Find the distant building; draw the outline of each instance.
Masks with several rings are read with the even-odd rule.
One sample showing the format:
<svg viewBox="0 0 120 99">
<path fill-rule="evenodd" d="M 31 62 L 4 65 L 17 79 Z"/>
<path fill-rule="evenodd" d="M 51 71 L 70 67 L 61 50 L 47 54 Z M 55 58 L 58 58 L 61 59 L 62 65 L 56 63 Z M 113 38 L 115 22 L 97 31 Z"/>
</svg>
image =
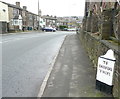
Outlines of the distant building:
<svg viewBox="0 0 120 99">
<path fill-rule="evenodd" d="M 44 20 L 47 27 L 56 27 L 57 25 L 57 17 L 56 16 L 52 17 L 54 16 L 45 15 L 41 17 L 44 19 L 42 20 Z"/>
<path fill-rule="evenodd" d="M 76 28 L 78 23 L 79 25 L 82 21 L 82 17 L 78 16 L 67 16 L 65 17 L 58 17 L 57 20 L 57 24 L 58 26 L 63 25 L 67 26 L 69 28 Z"/>
</svg>

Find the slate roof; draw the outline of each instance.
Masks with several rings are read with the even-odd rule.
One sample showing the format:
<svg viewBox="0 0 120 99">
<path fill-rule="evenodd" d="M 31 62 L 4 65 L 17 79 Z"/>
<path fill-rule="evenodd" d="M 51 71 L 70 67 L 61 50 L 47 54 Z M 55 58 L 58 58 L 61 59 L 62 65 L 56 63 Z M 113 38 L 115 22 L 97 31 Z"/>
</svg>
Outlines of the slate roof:
<svg viewBox="0 0 120 99">
<path fill-rule="evenodd" d="M 10 7 L 16 8 L 22 10 L 22 8 L 12 4 L 1 1 L 0 2 L 1 2 L 8 5 Z"/>
</svg>

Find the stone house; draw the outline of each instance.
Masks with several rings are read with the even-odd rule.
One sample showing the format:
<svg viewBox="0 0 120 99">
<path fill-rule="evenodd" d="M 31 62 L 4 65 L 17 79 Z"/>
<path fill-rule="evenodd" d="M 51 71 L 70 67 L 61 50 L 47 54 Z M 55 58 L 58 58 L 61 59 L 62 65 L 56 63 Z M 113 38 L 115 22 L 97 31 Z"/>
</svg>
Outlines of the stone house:
<svg viewBox="0 0 120 99">
<path fill-rule="evenodd" d="M 33 30 L 34 26 L 34 17 L 33 13 L 29 12 L 27 13 L 28 17 L 28 25 L 27 29 L 29 30 Z"/>
<path fill-rule="evenodd" d="M 16 2 L 16 5 L 11 4 L 4 2 L 0 2 L 5 5 L 6 5 L 7 8 L 8 6 L 7 10 L 5 10 L 8 15 L 4 15 L 4 13 L 1 13 L 2 16 L 5 16 L 1 18 L 6 18 L 8 16 L 7 22 L 8 22 L 7 30 L 11 32 L 15 31 L 19 31 L 24 30 L 22 31 L 27 30 L 37 30 L 38 28 L 39 23 L 40 19 L 41 16 L 37 16 L 39 15 L 33 13 L 29 11 L 27 11 L 27 7 L 25 6 L 24 5 L 22 9 L 20 6 L 20 2 Z M 3 7 L 0 9 L 4 8 L 6 8 L 1 6 L 0 7 Z"/>
<path fill-rule="evenodd" d="M 56 16 L 52 17 L 54 16 L 44 15 L 43 18 L 45 21 L 47 27 L 50 27 L 48 26 L 52 27 L 56 27 L 57 25 L 57 17 Z"/>
<path fill-rule="evenodd" d="M 22 22 L 23 26 L 22 30 L 25 31 L 23 30 L 27 30 L 28 24 L 28 14 L 27 7 L 25 6 L 23 6 L 22 15 L 22 20 L 23 18 Z"/>
<path fill-rule="evenodd" d="M 23 22 L 23 29 L 26 30 L 38 30 L 38 26 L 39 16 L 36 14 L 32 13 L 28 11 L 27 12 L 27 7 L 25 6 L 23 6 L 22 14 Z"/>
<path fill-rule="evenodd" d="M 22 30 L 22 8 L 20 6 L 20 2 L 16 2 L 16 5 L 14 5 L 6 3 L 7 4 L 8 4 L 9 15 L 9 19 L 8 30 L 11 31 L 15 31 Z"/>
<path fill-rule="evenodd" d="M 63 17 L 58 17 L 57 20 L 57 26 L 59 27 L 61 25 L 67 26 L 68 24 L 68 20 L 67 20 Z"/>
<path fill-rule="evenodd" d="M 33 19 L 34 23 L 33 24 L 33 28 L 34 30 L 38 30 L 38 24 L 39 20 L 38 19 L 39 16 L 35 14 L 33 14 Z"/>
</svg>

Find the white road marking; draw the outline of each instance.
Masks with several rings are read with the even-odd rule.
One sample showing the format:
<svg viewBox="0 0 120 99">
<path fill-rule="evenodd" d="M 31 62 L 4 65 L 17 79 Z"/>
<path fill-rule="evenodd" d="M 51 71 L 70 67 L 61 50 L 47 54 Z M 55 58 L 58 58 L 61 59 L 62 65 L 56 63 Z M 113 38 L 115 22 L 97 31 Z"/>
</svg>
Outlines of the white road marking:
<svg viewBox="0 0 120 99">
<path fill-rule="evenodd" d="M 44 93 L 45 89 L 47 85 L 48 80 L 52 71 L 56 60 L 60 50 L 63 44 L 65 39 L 66 39 L 66 36 L 65 36 L 63 41 L 62 42 L 61 46 L 59 47 L 58 51 L 52 61 L 50 65 L 51 65 L 47 73 L 47 74 L 44 79 L 40 87 L 40 88 L 37 98 L 39 97 L 43 97 L 42 96 Z"/>
</svg>

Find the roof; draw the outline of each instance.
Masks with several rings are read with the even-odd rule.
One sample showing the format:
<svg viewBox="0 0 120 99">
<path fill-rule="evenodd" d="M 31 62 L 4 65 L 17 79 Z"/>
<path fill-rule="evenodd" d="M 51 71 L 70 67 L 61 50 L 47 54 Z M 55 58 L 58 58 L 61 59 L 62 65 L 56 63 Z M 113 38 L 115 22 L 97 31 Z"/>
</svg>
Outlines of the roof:
<svg viewBox="0 0 120 99">
<path fill-rule="evenodd" d="M 0 2 L 1 2 L 8 5 L 8 7 L 12 7 L 15 8 L 23 10 L 22 9 L 22 8 L 12 4 L 1 1 Z"/>
<path fill-rule="evenodd" d="M 7 5 L 9 6 L 7 7 L 11 7 L 22 10 L 24 9 L 22 8 L 12 4 L 1 1 L 0 2 L 1 2 Z M 26 11 L 30 14 L 37 16 L 38 16 L 38 15 L 31 12 L 27 10 L 24 11 Z M 14 18 L 19 19 L 17 17 Z"/>
<path fill-rule="evenodd" d="M 56 16 L 52 17 L 54 16 L 45 15 L 41 17 L 44 17 L 42 18 L 53 20 L 57 20 L 57 17 Z"/>
</svg>

